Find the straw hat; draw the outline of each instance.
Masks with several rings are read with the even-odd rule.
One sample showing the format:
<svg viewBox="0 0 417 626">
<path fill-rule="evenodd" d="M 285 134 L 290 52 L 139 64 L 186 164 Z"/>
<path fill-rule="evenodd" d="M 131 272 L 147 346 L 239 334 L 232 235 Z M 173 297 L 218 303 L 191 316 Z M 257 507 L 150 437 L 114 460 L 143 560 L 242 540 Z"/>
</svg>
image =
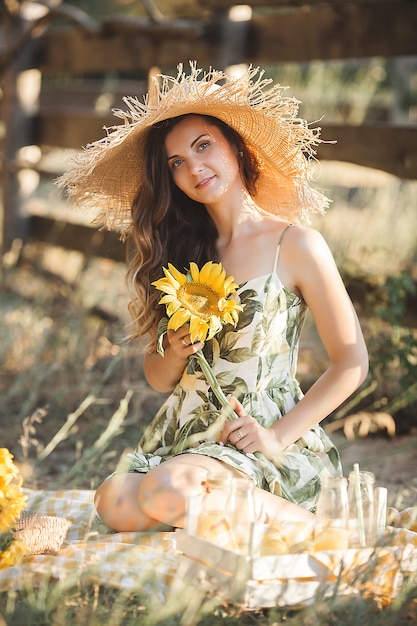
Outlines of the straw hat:
<svg viewBox="0 0 417 626">
<path fill-rule="evenodd" d="M 245 75 L 237 78 L 212 69 L 206 72 L 197 68 L 195 62 L 190 62 L 190 72 L 187 76 L 179 64 L 177 76 L 157 75 L 152 78 L 150 90 L 142 102 L 133 96 L 124 98 L 128 111 L 113 111 L 125 123 L 107 128 L 107 136 L 91 144 L 73 160 L 68 170 L 56 181 L 76 204 L 101 210 L 94 222 L 125 234 L 131 227 L 131 204 L 141 184 L 144 173 L 144 152 L 147 134 L 151 125 L 166 119 L 190 113 L 208 115 L 219 118 L 238 132 L 258 161 L 260 170 L 255 201 L 266 211 L 294 221 L 301 221 L 310 212 L 323 213 L 329 202 L 327 198 L 310 186 L 311 161 L 315 154 L 314 148 L 319 142 L 320 128 L 310 129 L 306 121 L 297 117 L 299 103 L 295 98 L 282 96 L 283 88 L 278 84 L 268 87 L 272 81 L 263 78 L 263 69 L 249 67 Z"/>
</svg>

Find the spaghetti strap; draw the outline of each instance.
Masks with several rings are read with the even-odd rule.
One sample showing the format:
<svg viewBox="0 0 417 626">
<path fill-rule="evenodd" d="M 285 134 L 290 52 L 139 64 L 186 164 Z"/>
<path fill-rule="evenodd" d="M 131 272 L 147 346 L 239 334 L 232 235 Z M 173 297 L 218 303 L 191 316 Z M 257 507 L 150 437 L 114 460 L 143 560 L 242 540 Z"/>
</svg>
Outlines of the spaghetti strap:
<svg viewBox="0 0 417 626">
<path fill-rule="evenodd" d="M 280 236 L 277 246 L 275 256 L 273 269 L 273 273 L 276 273 L 279 259 L 280 248 L 285 234 L 289 228 L 294 224 L 290 223 L 285 227 Z"/>
</svg>

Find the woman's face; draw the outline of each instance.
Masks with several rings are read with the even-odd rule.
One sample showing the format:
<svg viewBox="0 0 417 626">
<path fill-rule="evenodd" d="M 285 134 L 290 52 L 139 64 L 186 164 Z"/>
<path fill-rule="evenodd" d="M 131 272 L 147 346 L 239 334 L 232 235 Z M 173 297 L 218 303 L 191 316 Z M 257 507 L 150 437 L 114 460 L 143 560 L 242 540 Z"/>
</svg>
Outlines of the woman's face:
<svg viewBox="0 0 417 626">
<path fill-rule="evenodd" d="M 180 122 L 170 131 L 165 140 L 165 144 L 168 161 L 168 165 L 175 183 L 185 194 L 194 200 L 207 205 L 214 204 L 236 189 L 240 190 L 244 187 L 240 174 L 238 160 L 236 152 L 223 135 L 219 128 L 211 124 L 203 117 L 191 115 Z"/>
</svg>

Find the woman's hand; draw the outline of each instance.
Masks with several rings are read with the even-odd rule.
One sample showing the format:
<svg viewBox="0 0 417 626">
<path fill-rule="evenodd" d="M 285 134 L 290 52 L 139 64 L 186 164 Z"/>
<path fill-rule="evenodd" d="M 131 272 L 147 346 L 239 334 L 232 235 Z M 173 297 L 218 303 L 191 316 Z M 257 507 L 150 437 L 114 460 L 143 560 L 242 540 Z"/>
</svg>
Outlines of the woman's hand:
<svg viewBox="0 0 417 626">
<path fill-rule="evenodd" d="M 230 404 L 239 418 L 227 422 L 224 427 L 219 441 L 220 445 L 225 445 L 228 441 L 240 451 L 248 453 L 261 452 L 268 458 L 272 459 L 277 456 L 281 450 L 273 429 L 267 429 L 262 426 L 251 416 L 246 414 L 245 410 L 242 405 L 235 397 L 230 397 Z"/>
<path fill-rule="evenodd" d="M 185 361 L 193 354 L 204 347 L 204 343 L 200 341 L 195 343 L 191 343 L 191 339 L 187 325 L 182 327 L 175 331 L 170 329 L 167 332 L 167 341 L 173 356 L 180 360 Z"/>
<path fill-rule="evenodd" d="M 157 351 L 145 353 L 144 360 L 144 372 L 147 381 L 152 388 L 163 393 L 167 393 L 173 390 L 180 380 L 187 365 L 187 362 L 190 356 L 199 350 L 204 347 L 204 343 L 200 342 L 192 344 L 187 326 L 182 326 L 177 331 L 168 330 L 164 340 L 164 356 L 162 357 Z"/>
</svg>

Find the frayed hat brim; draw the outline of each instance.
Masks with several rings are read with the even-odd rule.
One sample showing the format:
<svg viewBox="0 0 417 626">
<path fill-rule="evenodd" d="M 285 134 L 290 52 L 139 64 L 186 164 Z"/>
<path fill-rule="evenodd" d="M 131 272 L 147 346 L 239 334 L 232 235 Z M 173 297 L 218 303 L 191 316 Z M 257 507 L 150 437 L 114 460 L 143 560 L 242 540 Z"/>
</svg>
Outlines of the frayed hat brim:
<svg viewBox="0 0 417 626">
<path fill-rule="evenodd" d="M 105 137 L 91 144 L 73 159 L 68 170 L 56 182 L 75 203 L 98 211 L 95 223 L 125 233 L 131 229 L 131 206 L 144 177 L 144 151 L 149 128 L 158 122 L 185 114 L 209 115 L 220 119 L 239 133 L 259 163 L 260 173 L 255 200 L 262 209 L 293 221 L 301 221 L 311 213 L 323 213 L 330 202 L 325 196 L 311 186 L 311 162 L 315 157 L 315 147 L 321 142 L 319 128 L 310 128 L 306 121 L 298 117 L 298 102 L 295 98 L 283 96 L 284 88 L 263 77 L 262 69 L 249 67 L 245 75 L 237 78 L 216 70 L 202 71 L 193 61 L 190 65 L 190 72 L 187 76 L 179 65 L 177 77 L 161 75 L 152 77 L 151 88 L 143 100 L 131 97 L 123 98 L 128 110 L 113 111 L 123 122 L 109 128 Z"/>
</svg>

